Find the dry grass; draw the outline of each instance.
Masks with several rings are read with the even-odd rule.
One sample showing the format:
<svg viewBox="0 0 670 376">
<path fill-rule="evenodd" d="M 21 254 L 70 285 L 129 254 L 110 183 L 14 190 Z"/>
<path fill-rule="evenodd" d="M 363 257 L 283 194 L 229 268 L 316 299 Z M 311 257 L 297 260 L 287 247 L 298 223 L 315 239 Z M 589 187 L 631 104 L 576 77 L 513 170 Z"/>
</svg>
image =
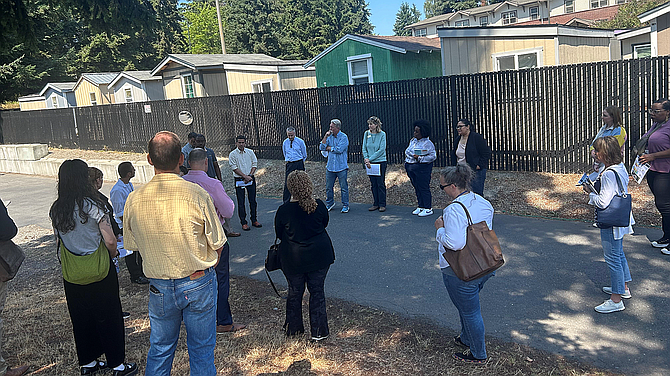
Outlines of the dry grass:
<svg viewBox="0 0 670 376">
<path fill-rule="evenodd" d="M 489 170 L 487 174 L 484 194 L 491 202 L 497 213 L 587 221 L 593 221 L 593 207 L 588 205 L 588 198 L 575 183 L 581 175 L 522 172 L 494 171 Z M 386 171 L 387 205 L 416 206 L 416 196 L 402 165 L 390 165 Z M 282 197 L 285 166 L 283 161 L 273 160 L 259 160 L 257 175 L 258 195 L 268 197 Z M 654 200 L 645 180 L 640 185 L 630 181 L 630 191 L 633 196 L 633 209 L 637 224 L 645 226 L 660 226 L 660 215 L 654 205 Z M 108 160 L 147 161 L 144 154 L 107 151 L 94 151 L 70 149 L 52 149 L 48 158 L 73 158 Z M 362 165 L 350 164 L 348 179 L 351 202 L 367 203 L 372 204 L 369 180 Z M 305 166 L 315 185 L 315 194 L 320 198 L 325 200 L 325 162 L 307 161 Z M 431 183 L 434 208 L 443 208 L 450 202 L 444 193 L 439 191 L 439 168 L 434 168 Z M 227 167 L 227 157 L 220 157 L 220 162 L 226 190 L 233 193 L 233 179 Z M 336 201 L 339 197 L 339 185 L 335 183 Z"/>
<path fill-rule="evenodd" d="M 266 283 L 234 276 L 231 280 L 231 305 L 237 321 L 248 323 L 248 329 L 231 335 L 218 335 L 215 356 L 218 375 L 408 375 L 612 375 L 607 372 L 554 355 L 516 344 L 490 339 L 487 343 L 490 360 L 485 366 L 461 365 L 449 357 L 455 349 L 450 339 L 456 334 L 452 331 L 436 327 L 433 323 L 401 316 L 335 299 L 327 300 L 331 338 L 321 344 L 312 344 L 304 337 L 287 339 L 279 332 L 284 318 L 284 303 L 274 295 Z M 9 294 L 3 317 L 5 321 L 5 354 L 10 364 L 30 364 L 34 375 L 79 375 L 71 329 L 52 234 L 47 230 L 34 226 L 23 227 L 15 240 L 26 250 L 27 258 L 20 273 L 9 285 Z M 126 269 L 122 268 L 120 278 L 122 307 L 133 314 L 126 324 L 127 361 L 137 361 L 142 371 L 149 345 L 148 294 L 146 286 L 130 284 Z M 183 330 L 173 365 L 173 375 L 188 375 L 188 357 Z"/>
</svg>

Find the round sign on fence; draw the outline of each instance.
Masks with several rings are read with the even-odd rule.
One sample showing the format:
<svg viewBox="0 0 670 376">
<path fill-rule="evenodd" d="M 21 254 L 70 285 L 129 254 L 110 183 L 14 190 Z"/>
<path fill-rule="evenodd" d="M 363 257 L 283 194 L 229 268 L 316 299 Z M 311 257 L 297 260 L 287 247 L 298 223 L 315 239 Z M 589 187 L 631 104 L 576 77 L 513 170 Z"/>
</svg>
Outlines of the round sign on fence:
<svg viewBox="0 0 670 376">
<path fill-rule="evenodd" d="M 193 117 L 192 114 L 188 111 L 181 111 L 178 116 L 179 121 L 183 124 L 189 126 L 187 125 L 191 125 L 193 121 Z"/>
</svg>

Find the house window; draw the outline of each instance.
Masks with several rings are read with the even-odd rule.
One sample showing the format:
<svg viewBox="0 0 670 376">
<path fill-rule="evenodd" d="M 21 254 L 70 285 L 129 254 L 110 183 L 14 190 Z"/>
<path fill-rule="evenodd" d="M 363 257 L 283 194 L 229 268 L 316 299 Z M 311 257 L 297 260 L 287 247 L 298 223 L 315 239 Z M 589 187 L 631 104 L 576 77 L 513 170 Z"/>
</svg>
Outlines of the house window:
<svg viewBox="0 0 670 376">
<path fill-rule="evenodd" d="M 565 13 L 573 13 L 574 11 L 574 0 L 565 0 Z"/>
<path fill-rule="evenodd" d="M 349 77 L 349 84 L 354 85 L 369 83 L 373 83 L 372 64 L 372 59 L 371 54 L 366 54 L 364 55 L 352 56 L 347 58 L 348 71 Z"/>
<path fill-rule="evenodd" d="M 189 73 L 188 75 L 186 75 L 182 76 L 182 82 L 183 94 L 185 98 L 193 98 L 195 97 L 194 88 L 192 77 Z"/>
<path fill-rule="evenodd" d="M 517 15 L 516 11 L 511 11 L 507 12 L 504 12 L 501 14 L 501 18 L 503 22 L 503 25 L 513 24 L 517 22 Z"/>
<path fill-rule="evenodd" d="M 608 5 L 608 0 L 591 0 L 590 4 L 592 9 L 595 8 L 604 7 Z"/>
<path fill-rule="evenodd" d="M 651 57 L 651 44 L 641 44 L 639 45 L 633 45 L 633 57 L 636 58 L 640 58 Z"/>
<path fill-rule="evenodd" d="M 89 94 L 90 102 L 91 105 L 97 105 L 97 103 L 96 94 L 94 92 L 90 92 Z"/>
<path fill-rule="evenodd" d="M 57 108 L 59 107 L 58 104 L 58 100 L 57 95 L 56 97 L 55 95 L 51 97 L 52 105 L 53 108 Z"/>
<path fill-rule="evenodd" d="M 264 93 L 271 92 L 272 90 L 272 80 L 264 80 L 262 81 L 257 81 L 251 82 L 252 90 L 253 93 Z"/>
<path fill-rule="evenodd" d="M 492 54 L 494 66 L 494 70 L 498 71 L 534 68 L 542 65 L 542 48 L 534 48 L 536 49 L 523 50 L 507 53 Z"/>
<path fill-rule="evenodd" d="M 423 28 L 421 29 L 416 29 L 414 32 L 416 37 L 425 37 L 427 34 L 427 28 Z"/>
<path fill-rule="evenodd" d="M 480 17 L 480 26 L 484 26 L 488 25 L 488 16 L 484 16 Z"/>
<path fill-rule="evenodd" d="M 461 21 L 456 21 L 455 24 L 456 27 L 466 27 L 470 26 L 470 24 L 469 20 L 459 20 Z"/>
<path fill-rule="evenodd" d="M 617 0 L 616 3 L 617 5 L 624 4 L 628 2 L 628 0 Z"/>
<path fill-rule="evenodd" d="M 539 19 L 539 7 L 530 7 L 529 10 L 530 19 L 532 20 L 536 20 Z"/>
<path fill-rule="evenodd" d="M 133 99 L 132 92 L 131 88 L 125 88 L 124 91 L 124 97 L 126 102 L 133 102 Z"/>
</svg>

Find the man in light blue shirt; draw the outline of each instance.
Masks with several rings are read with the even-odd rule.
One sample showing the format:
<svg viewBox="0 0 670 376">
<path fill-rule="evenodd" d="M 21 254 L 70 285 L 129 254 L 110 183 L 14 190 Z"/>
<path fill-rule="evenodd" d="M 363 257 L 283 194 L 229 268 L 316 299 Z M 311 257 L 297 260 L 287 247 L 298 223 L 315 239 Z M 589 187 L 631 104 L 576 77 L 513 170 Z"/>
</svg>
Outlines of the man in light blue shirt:
<svg viewBox="0 0 670 376">
<path fill-rule="evenodd" d="M 182 154 L 184 154 L 184 162 L 183 166 L 187 167 L 188 168 L 189 167 L 188 158 L 190 153 L 194 148 L 195 140 L 198 134 L 198 133 L 194 132 L 190 132 L 187 137 L 188 138 L 188 142 L 186 144 L 182 149 Z"/>
<path fill-rule="evenodd" d="M 130 193 L 134 191 L 133 185 L 130 181 L 135 175 L 135 169 L 131 162 L 121 162 L 118 167 L 119 179 L 112 188 L 110 192 L 110 198 L 114 212 L 115 219 L 122 232 L 123 230 L 123 219 L 125 204 Z M 148 284 L 149 282 L 145 276 L 142 269 L 142 260 L 139 252 L 134 252 L 124 258 L 130 277 L 132 283 L 143 284 Z"/>
<path fill-rule="evenodd" d="M 291 195 L 287 187 L 286 183 L 288 175 L 293 171 L 298 170 L 305 171 L 304 162 L 307 157 L 306 145 L 302 139 L 296 136 L 296 131 L 294 127 L 288 127 L 286 131 L 287 133 L 287 137 L 284 141 L 282 147 L 283 153 L 286 163 L 285 180 L 283 198 L 284 203 L 290 201 Z"/>
<path fill-rule="evenodd" d="M 333 189 L 336 178 L 339 182 L 341 191 L 341 196 L 343 207 L 341 213 L 349 213 L 349 199 L 347 179 L 348 168 L 347 159 L 347 153 L 349 142 L 346 134 L 340 131 L 342 122 L 338 119 L 332 119 L 328 130 L 325 134 L 319 146 L 319 150 L 328 152 L 327 157 L 326 185 L 327 195 L 326 205 L 329 212 L 334 206 L 334 194 Z"/>
</svg>

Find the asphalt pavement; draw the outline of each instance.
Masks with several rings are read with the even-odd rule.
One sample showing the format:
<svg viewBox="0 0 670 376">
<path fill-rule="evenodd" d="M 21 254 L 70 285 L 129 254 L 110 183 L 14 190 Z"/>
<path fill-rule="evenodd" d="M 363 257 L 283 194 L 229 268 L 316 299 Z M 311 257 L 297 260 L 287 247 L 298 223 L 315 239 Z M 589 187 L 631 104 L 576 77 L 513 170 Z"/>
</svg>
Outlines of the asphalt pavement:
<svg viewBox="0 0 670 376">
<path fill-rule="evenodd" d="M 506 263 L 486 285 L 481 294 L 482 311 L 488 335 L 586 361 L 600 367 L 632 375 L 670 375 L 670 312 L 670 258 L 648 244 L 661 235 L 660 229 L 636 228 L 636 235 L 624 237 L 624 248 L 633 278 L 630 288 L 633 298 L 624 301 L 626 310 L 611 314 L 599 314 L 592 309 L 607 298 L 600 288 L 611 283 L 600 244 L 599 230 L 584 222 L 541 219 L 495 214 L 493 224 L 502 246 Z M 438 256 L 433 223 L 439 212 L 423 219 L 410 214 L 414 208 L 389 206 L 385 213 L 369 212 L 366 204 L 352 204 L 350 213 L 341 214 L 339 204 L 331 211 L 328 231 L 335 247 L 336 259 L 326 279 L 326 296 L 340 298 L 410 316 L 431 319 L 438 325 L 458 330 L 460 326 L 457 312 L 449 300 L 438 265 Z M 34 224 L 50 229 L 48 210 L 55 197 L 55 178 L 5 174 L 0 176 L 0 199 L 11 202 L 7 210 L 19 226 Z M 274 239 L 273 219 L 275 210 L 282 202 L 278 199 L 258 198 L 258 219 L 263 225 L 230 240 L 231 274 L 266 280 L 263 264 L 267 249 Z M 273 272 L 274 281 L 286 285 L 281 272 Z M 106 182 L 102 191 L 108 193 L 113 183 Z M 242 231 L 235 216 L 232 228 Z"/>
</svg>

